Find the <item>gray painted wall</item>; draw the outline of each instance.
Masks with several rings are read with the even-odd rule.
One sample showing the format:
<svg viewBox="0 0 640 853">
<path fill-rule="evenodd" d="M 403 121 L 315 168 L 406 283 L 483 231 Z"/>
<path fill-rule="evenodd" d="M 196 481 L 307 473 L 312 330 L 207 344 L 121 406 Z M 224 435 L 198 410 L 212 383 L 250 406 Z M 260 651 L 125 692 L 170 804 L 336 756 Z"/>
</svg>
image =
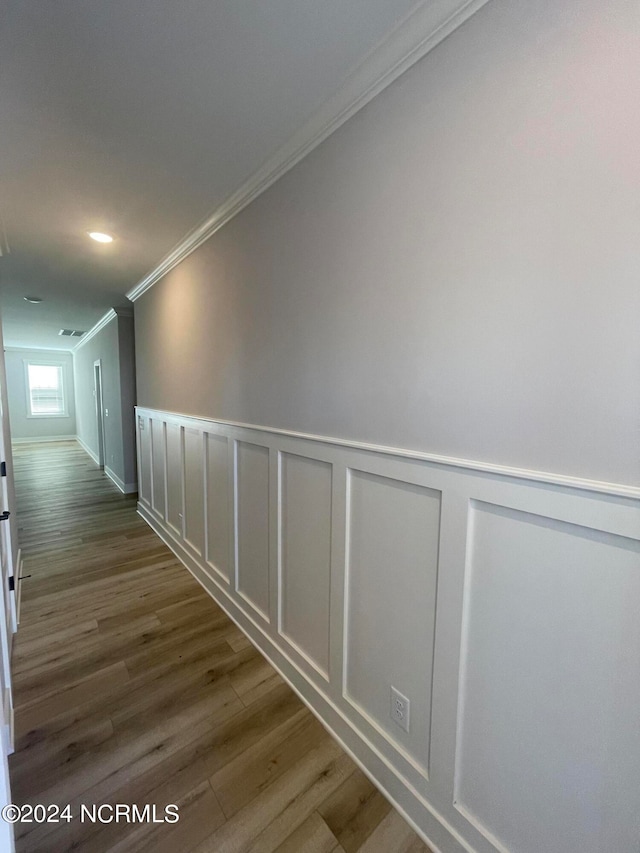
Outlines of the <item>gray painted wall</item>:
<svg viewBox="0 0 640 853">
<path fill-rule="evenodd" d="M 103 403 L 109 414 L 105 419 L 105 464 L 113 470 L 122 466 L 122 441 L 118 425 L 120 421 L 120 399 L 117 380 L 119 367 L 117 324 L 115 318 L 75 352 L 75 377 L 77 393 L 77 422 L 79 439 L 97 456 L 99 451 L 94 388 L 94 364 L 96 360 L 101 359 L 103 383 Z"/>
<path fill-rule="evenodd" d="M 135 483 L 135 444 L 133 408 L 135 404 L 135 367 L 133 349 L 133 317 L 117 316 L 79 349 L 74 354 L 77 395 L 77 423 L 78 437 L 94 454 L 98 456 L 98 439 L 94 392 L 94 362 L 101 359 L 103 388 L 103 404 L 108 413 L 105 417 L 105 465 L 125 484 Z"/>
<path fill-rule="evenodd" d="M 33 439 L 54 438 L 59 436 L 76 437 L 76 419 L 73 364 L 73 355 L 69 352 L 54 350 L 34 350 L 19 348 L 7 348 L 5 354 L 9 410 L 12 439 Z M 28 401 L 25 368 L 25 360 L 44 363 L 53 362 L 62 363 L 64 372 L 63 376 L 68 416 L 64 417 L 28 417 Z"/>
<path fill-rule="evenodd" d="M 123 467 L 124 474 L 123 481 L 129 485 L 137 482 L 137 474 L 135 434 L 136 376 L 135 365 L 135 333 L 133 316 L 118 316 L 119 340 L 120 391 L 121 399 L 121 430 L 123 438 Z"/>
<path fill-rule="evenodd" d="M 373 442 L 453 456 L 622 483 L 640 483 L 637 425 L 640 418 L 640 311 L 638 218 L 640 129 L 639 16 L 634 2 L 493 0 L 135 303 L 139 403 L 150 407 Z"/>
</svg>

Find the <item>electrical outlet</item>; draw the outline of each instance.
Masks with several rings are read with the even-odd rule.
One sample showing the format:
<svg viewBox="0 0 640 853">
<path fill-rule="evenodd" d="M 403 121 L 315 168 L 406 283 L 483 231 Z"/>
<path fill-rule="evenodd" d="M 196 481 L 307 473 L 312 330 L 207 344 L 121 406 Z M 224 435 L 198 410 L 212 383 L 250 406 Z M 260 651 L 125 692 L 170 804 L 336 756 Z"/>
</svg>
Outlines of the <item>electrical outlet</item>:
<svg viewBox="0 0 640 853">
<path fill-rule="evenodd" d="M 405 731 L 408 733 L 410 724 L 410 703 L 409 699 L 400 693 L 397 689 L 391 686 L 391 719 Z"/>
</svg>

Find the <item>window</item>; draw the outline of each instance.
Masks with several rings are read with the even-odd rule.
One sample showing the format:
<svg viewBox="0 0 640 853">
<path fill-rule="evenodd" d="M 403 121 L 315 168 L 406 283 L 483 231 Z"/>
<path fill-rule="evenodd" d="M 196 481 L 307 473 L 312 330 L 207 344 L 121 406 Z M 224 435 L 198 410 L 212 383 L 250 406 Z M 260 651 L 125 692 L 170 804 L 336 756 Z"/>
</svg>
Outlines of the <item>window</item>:
<svg viewBox="0 0 640 853">
<path fill-rule="evenodd" d="M 67 415 L 63 378 L 63 365 L 51 363 L 42 364 L 27 362 L 26 367 L 28 398 L 28 413 L 30 417 L 51 417 Z"/>
</svg>

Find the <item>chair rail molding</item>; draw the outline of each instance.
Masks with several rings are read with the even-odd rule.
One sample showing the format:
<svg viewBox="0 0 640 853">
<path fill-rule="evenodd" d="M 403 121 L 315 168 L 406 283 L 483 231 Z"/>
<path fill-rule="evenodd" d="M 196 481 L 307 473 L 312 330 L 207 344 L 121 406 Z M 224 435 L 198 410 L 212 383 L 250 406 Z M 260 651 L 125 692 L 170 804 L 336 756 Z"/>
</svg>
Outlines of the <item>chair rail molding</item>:
<svg viewBox="0 0 640 853">
<path fill-rule="evenodd" d="M 630 487 L 509 469 L 420 453 L 137 407 L 136 411 L 140 514 L 259 649 L 434 850 L 444 853 L 514 851 L 632 849 L 637 826 L 634 792 L 640 785 L 640 767 L 627 759 L 638 740 L 635 710 L 640 702 L 640 635 L 628 607 L 640 594 L 640 492 Z M 411 703 L 408 731 L 391 718 L 393 689 Z M 598 785 L 580 785 L 586 761 Z M 596 830 L 587 818 L 598 813 Z"/>
</svg>

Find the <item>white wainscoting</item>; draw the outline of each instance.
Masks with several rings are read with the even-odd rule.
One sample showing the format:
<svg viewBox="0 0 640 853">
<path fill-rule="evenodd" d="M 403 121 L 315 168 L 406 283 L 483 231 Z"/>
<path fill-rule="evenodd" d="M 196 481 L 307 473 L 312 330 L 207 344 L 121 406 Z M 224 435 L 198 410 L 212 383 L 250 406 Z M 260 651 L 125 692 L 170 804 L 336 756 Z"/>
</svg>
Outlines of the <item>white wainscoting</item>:
<svg viewBox="0 0 640 853">
<path fill-rule="evenodd" d="M 390 798 L 436 850 L 523 853 L 626 853 L 637 848 L 640 831 L 637 793 L 640 788 L 640 618 L 640 489 L 503 469 L 412 453 L 137 408 L 139 511 Z M 392 686 L 411 701 L 408 733 L 390 719 Z"/>
</svg>

